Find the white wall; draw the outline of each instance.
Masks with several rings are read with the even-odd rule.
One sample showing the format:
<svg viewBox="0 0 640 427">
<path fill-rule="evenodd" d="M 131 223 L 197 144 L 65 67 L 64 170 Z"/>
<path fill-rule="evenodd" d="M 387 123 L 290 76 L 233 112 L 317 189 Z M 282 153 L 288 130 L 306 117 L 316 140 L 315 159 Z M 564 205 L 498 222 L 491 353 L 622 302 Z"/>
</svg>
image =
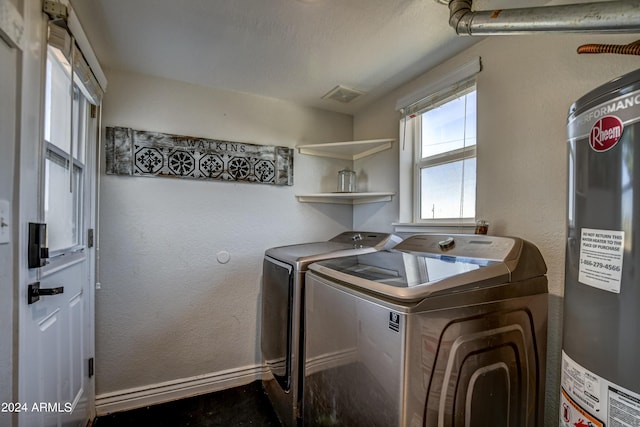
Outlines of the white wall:
<svg viewBox="0 0 640 427">
<path fill-rule="evenodd" d="M 394 109 L 398 99 L 452 71 L 477 56 L 481 56 L 483 69 L 478 77 L 477 217 L 490 221 L 489 234 L 518 236 L 531 241 L 539 247 L 547 263 L 550 294 L 548 396 L 547 425 L 557 425 L 558 370 L 561 341 L 561 308 L 564 283 L 564 258 L 566 227 L 566 189 L 567 165 L 566 126 L 567 112 L 572 102 L 593 88 L 638 67 L 637 57 L 608 55 L 578 55 L 575 48 L 584 43 L 630 43 L 636 36 L 537 35 L 533 36 L 504 36 L 487 38 L 452 59 L 387 95 L 354 117 L 354 138 L 359 139 L 378 137 L 398 137 L 399 115 Z M 361 161 L 359 167 L 367 172 L 376 188 L 398 181 L 398 151 L 394 150 Z M 388 224 L 398 220 L 398 205 L 395 197 L 393 203 L 383 207 L 357 207 L 354 211 L 354 228 L 365 227 L 369 224 Z M 372 209 L 378 209 L 380 215 L 371 219 Z"/>
<path fill-rule="evenodd" d="M 97 395 L 179 379 L 261 364 L 259 345 L 259 296 L 263 252 L 269 247 L 325 239 L 353 227 L 351 206 L 304 204 L 296 202 L 294 194 L 300 192 L 319 192 L 328 181 L 334 185 L 340 163 L 296 154 L 294 160 L 294 187 L 255 184 L 103 175 L 101 179 L 99 276 L 101 287 L 96 296 L 96 333 Z M 268 145 L 293 146 L 304 143 L 348 140 L 352 138 L 352 116 L 304 108 L 282 101 L 245 94 L 215 90 L 177 82 L 110 70 L 108 74 L 109 86 L 104 102 L 103 126 L 124 126 L 136 129 Z M 230 261 L 223 265 L 215 259 L 219 251 L 230 252 Z"/>
</svg>

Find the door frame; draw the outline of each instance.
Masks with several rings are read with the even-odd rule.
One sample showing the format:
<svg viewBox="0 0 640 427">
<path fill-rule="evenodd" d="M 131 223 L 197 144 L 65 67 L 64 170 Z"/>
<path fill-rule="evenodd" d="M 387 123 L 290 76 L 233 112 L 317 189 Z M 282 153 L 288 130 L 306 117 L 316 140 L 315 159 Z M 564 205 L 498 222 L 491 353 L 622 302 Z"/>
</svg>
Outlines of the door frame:
<svg viewBox="0 0 640 427">
<path fill-rule="evenodd" d="M 0 381 L 4 386 L 0 391 L 0 402 L 15 402 L 17 378 L 16 342 L 17 336 L 17 309 L 15 301 L 16 297 L 17 270 L 16 263 L 18 251 L 17 215 L 18 185 L 16 176 L 18 165 L 16 161 L 19 144 L 20 104 L 20 84 L 22 66 L 24 21 L 20 12 L 10 0 L 0 0 L 0 8 L 2 16 L 0 20 L 0 49 L 2 49 L 2 58 L 3 78 L 0 91 L 0 125 L 1 129 L 0 144 L 0 199 L 8 202 L 8 206 L 2 206 L 2 223 L 3 237 L 7 237 L 0 246 L 0 338 L 3 344 L 0 350 Z M 13 425 L 14 414 L 7 412 L 0 412 L 0 425 Z M 5 68 L 9 73 L 4 72 Z"/>
</svg>

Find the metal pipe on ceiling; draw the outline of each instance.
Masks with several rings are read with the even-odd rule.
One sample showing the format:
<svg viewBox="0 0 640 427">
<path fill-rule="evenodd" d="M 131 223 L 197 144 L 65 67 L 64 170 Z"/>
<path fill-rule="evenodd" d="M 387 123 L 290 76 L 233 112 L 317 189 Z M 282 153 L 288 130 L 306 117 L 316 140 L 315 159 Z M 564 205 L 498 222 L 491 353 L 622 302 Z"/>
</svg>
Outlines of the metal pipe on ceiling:
<svg viewBox="0 0 640 427">
<path fill-rule="evenodd" d="M 588 32 L 611 33 L 640 33 L 640 2 L 636 0 L 625 0 L 579 4 L 495 10 L 491 11 L 472 11 L 472 0 L 437 0 L 444 4 L 449 3 L 450 15 L 450 24 L 459 35 L 481 36 L 511 34 L 524 34 L 546 32 Z"/>
</svg>

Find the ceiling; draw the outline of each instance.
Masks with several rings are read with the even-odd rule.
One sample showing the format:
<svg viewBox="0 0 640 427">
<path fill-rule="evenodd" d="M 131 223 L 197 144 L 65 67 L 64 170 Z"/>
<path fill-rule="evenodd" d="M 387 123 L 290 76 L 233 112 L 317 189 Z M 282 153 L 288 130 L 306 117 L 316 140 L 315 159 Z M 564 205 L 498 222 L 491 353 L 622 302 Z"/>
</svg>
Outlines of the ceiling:
<svg viewBox="0 0 640 427">
<path fill-rule="evenodd" d="M 103 68 L 125 70 L 216 88 L 238 91 L 287 100 L 302 105 L 353 114 L 380 96 L 460 52 L 480 39 L 457 36 L 448 24 L 448 8 L 432 0 L 70 0 Z M 321 97 L 339 84 L 365 93 L 347 104 Z M 476 4 L 500 7 L 500 3 L 514 5 L 514 0 L 477 0 Z M 541 5 L 545 0 L 517 0 L 518 6 Z"/>
</svg>

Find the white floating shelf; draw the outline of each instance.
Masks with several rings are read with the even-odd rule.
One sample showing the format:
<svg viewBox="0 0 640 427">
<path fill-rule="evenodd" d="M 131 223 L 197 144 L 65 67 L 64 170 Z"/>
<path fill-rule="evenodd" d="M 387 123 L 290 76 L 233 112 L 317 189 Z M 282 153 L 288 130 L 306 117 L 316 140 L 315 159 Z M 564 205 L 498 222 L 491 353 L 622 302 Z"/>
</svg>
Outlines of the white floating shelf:
<svg viewBox="0 0 640 427">
<path fill-rule="evenodd" d="M 296 147 L 301 154 L 303 154 L 349 160 L 357 160 L 385 150 L 390 149 L 395 141 L 394 139 L 378 139 L 376 140 L 368 140 L 341 142 L 323 143 L 318 144 L 300 145 Z"/>
<path fill-rule="evenodd" d="M 392 197 L 396 193 L 390 192 L 365 192 L 363 193 L 326 193 L 304 194 L 296 195 L 299 202 L 346 204 L 361 204 L 379 202 L 386 202 L 391 201 Z"/>
</svg>

